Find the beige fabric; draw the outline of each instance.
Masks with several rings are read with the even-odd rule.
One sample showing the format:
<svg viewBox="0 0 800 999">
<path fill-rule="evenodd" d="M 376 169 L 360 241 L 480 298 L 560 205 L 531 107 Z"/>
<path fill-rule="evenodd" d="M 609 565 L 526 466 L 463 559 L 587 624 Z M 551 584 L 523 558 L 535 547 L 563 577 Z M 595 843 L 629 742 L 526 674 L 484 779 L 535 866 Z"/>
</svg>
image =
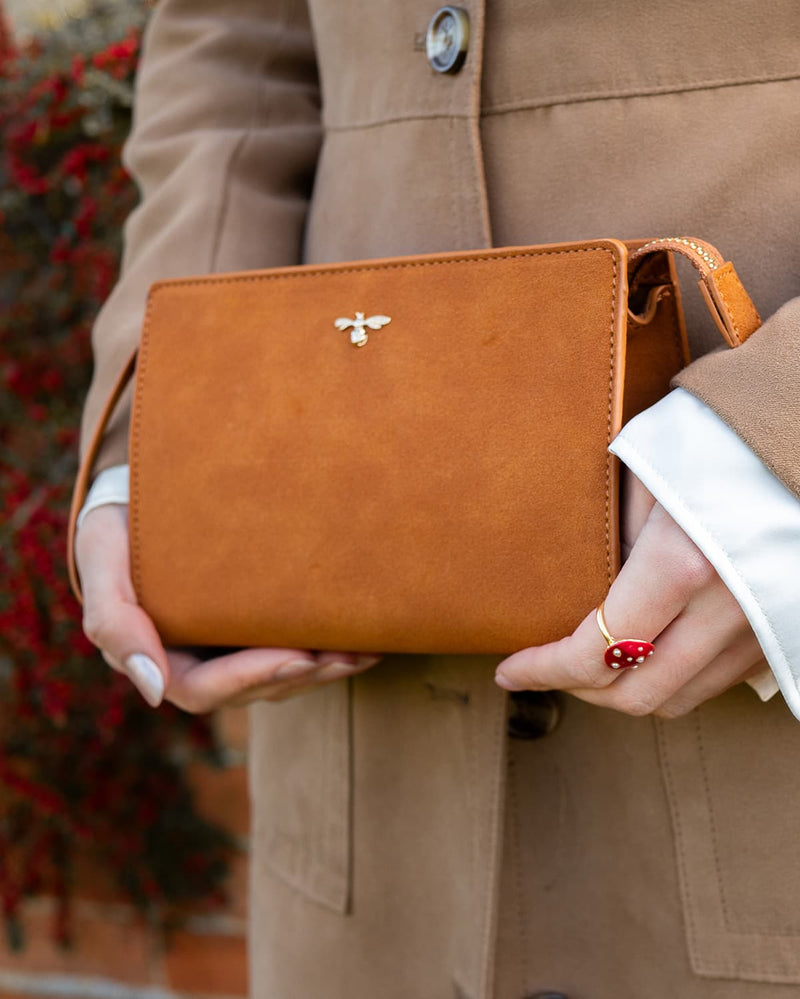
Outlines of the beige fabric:
<svg viewBox="0 0 800 999">
<path fill-rule="evenodd" d="M 777 699 L 764 706 L 744 685 L 683 719 L 670 722 L 625 718 L 565 697 L 563 722 L 551 737 L 535 742 L 512 741 L 497 971 L 497 999 L 516 999 L 542 988 L 558 989 L 573 999 L 763 999 L 796 996 L 800 970 L 800 911 L 794 830 L 800 726 Z"/>
<path fill-rule="evenodd" d="M 226 5 L 208 0 L 167 0 L 152 17 L 136 100 L 134 135 L 124 157 L 140 188 L 143 200 L 126 225 L 123 275 L 94 326 L 95 376 L 84 413 L 82 428 L 83 448 L 115 378 L 138 339 L 147 287 L 157 278 L 296 262 L 299 256 L 304 218 L 319 143 L 318 92 L 305 12 L 301 3 L 275 3 L 272 16 L 266 16 L 262 0 L 240 0 Z M 97 469 L 126 461 L 127 419 L 114 423 Z"/>
<path fill-rule="evenodd" d="M 778 311 L 752 341 L 743 344 L 741 357 L 738 351 L 704 356 L 679 378 L 678 383 L 696 395 L 719 414 L 759 456 L 764 462 L 795 494 L 800 495 L 800 416 L 798 412 L 798 387 L 790 372 L 796 372 L 800 363 L 800 300 L 794 299 Z"/>
<path fill-rule="evenodd" d="M 637 1 L 487 0 L 485 21 L 482 0 L 464 0 L 472 19 L 471 51 L 457 76 L 434 75 L 418 42 L 435 7 L 421 0 L 311 0 L 311 20 L 322 85 L 320 98 L 304 9 L 298 0 L 160 0 L 148 40 L 130 160 L 145 196 L 129 225 L 124 276 L 96 326 L 97 375 L 84 420 L 87 429 L 138 331 L 147 284 L 158 276 L 285 263 L 601 236 L 703 235 L 729 255 L 765 316 L 800 293 L 796 183 L 800 129 L 800 9 L 793 0 L 690 3 L 667 0 L 656 10 Z M 282 704 L 254 707 L 251 781 L 254 813 L 251 961 L 255 999 L 520 999 L 526 990 L 559 989 L 574 999 L 709 997 L 713 999 L 766 999 L 794 995 L 800 982 L 799 727 L 779 700 L 765 705 L 740 688 L 671 725 L 613 715 L 570 701 L 555 735 L 513 748 L 505 861 L 501 864 L 506 770 L 505 706 L 487 660 L 394 658 L 363 676 Z M 800 474 L 794 302 L 736 354 L 715 355 L 689 369 L 682 383 L 708 400 L 796 491 Z M 692 340 L 698 353 L 718 342 L 696 296 L 686 293 Z M 102 455 L 106 466 L 124 457 L 123 418 Z"/>
</svg>

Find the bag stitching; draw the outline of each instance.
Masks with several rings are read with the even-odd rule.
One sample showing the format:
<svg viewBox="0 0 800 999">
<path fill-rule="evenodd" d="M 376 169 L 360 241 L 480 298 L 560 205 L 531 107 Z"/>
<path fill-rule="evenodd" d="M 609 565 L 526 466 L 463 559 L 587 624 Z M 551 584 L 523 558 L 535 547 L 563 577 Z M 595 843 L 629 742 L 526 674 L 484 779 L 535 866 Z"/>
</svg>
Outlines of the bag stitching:
<svg viewBox="0 0 800 999">
<path fill-rule="evenodd" d="M 304 278 L 324 275 L 343 276 L 369 271 L 394 270 L 457 264 L 484 263 L 496 263 L 508 260 L 593 253 L 600 253 L 610 257 L 612 266 L 609 332 L 609 370 L 606 440 L 610 444 L 613 407 L 613 391 L 616 378 L 617 358 L 614 323 L 618 303 L 617 256 L 610 247 L 594 246 L 553 250 L 549 249 L 518 251 L 508 253 L 498 252 L 473 256 L 458 255 L 432 260 L 407 261 L 394 263 L 367 262 L 354 267 L 327 267 L 292 272 L 205 276 L 194 278 L 172 279 L 154 284 L 148 296 L 139 353 L 135 394 L 138 405 L 134 406 L 136 417 L 132 420 L 130 450 L 132 466 L 138 465 L 140 432 L 143 406 L 140 390 L 147 366 L 149 334 L 154 301 L 159 292 L 175 288 Z M 131 483 L 130 525 L 131 543 L 131 574 L 135 589 L 141 591 L 141 567 L 139 537 L 139 517 L 140 497 L 138 480 Z M 611 549 L 611 483 L 612 455 L 606 453 L 605 533 L 607 579 L 610 586 L 614 578 L 614 568 Z"/>
<path fill-rule="evenodd" d="M 612 261 L 611 311 L 609 329 L 609 373 L 606 442 L 610 444 L 612 435 L 613 397 L 613 390 L 616 377 L 616 342 L 614 336 L 614 319 L 617 307 L 617 263 L 615 254 L 611 254 Z M 610 588 L 614 578 L 614 565 L 612 559 L 611 545 L 612 475 L 613 462 L 610 454 L 606 452 L 605 536 L 606 552 L 607 579 Z"/>
<path fill-rule="evenodd" d="M 229 275 L 205 275 L 201 277 L 169 279 L 154 283 L 149 296 L 151 300 L 160 292 L 171 288 L 203 285 L 304 279 L 308 277 L 348 275 L 367 271 L 394 270 L 455 264 L 492 263 L 508 260 L 545 256 L 569 255 L 583 253 L 603 253 L 612 257 L 614 268 L 614 282 L 613 297 L 616 305 L 616 256 L 609 247 L 598 246 L 594 247 L 577 247 L 573 249 L 515 251 L 508 253 L 501 252 L 472 256 L 458 255 L 437 259 L 390 263 L 367 261 L 356 266 L 340 266 L 332 264 L 279 273 L 257 272 L 253 274 L 244 273 Z M 149 313 L 149 308 L 145 318 L 144 328 L 146 331 Z"/>
</svg>

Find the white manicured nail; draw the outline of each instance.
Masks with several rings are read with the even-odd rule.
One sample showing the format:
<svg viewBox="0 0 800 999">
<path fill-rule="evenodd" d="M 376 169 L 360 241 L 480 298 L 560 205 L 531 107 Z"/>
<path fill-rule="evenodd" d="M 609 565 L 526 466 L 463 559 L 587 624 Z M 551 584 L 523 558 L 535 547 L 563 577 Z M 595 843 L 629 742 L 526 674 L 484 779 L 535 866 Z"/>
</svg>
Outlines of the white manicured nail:
<svg viewBox="0 0 800 999">
<path fill-rule="evenodd" d="M 165 687 L 163 676 L 154 661 L 144 654 L 133 654 L 125 660 L 125 671 L 147 702 L 153 707 L 157 707 L 163 699 Z"/>
</svg>

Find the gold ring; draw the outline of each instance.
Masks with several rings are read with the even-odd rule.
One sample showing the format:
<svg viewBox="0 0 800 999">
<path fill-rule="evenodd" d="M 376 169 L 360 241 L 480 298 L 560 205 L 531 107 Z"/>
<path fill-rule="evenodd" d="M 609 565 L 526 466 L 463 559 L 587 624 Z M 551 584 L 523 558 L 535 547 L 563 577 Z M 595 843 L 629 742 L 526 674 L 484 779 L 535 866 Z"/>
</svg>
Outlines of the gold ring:
<svg viewBox="0 0 800 999">
<path fill-rule="evenodd" d="M 604 600 L 597 609 L 596 614 L 597 625 L 607 644 L 607 648 L 604 655 L 605 664 L 613 669 L 629 668 L 634 670 L 645 661 L 647 657 L 652 656 L 655 650 L 654 644 L 645 640 L 632 638 L 616 639 L 610 633 L 606 624 L 603 611 L 604 606 Z"/>
</svg>

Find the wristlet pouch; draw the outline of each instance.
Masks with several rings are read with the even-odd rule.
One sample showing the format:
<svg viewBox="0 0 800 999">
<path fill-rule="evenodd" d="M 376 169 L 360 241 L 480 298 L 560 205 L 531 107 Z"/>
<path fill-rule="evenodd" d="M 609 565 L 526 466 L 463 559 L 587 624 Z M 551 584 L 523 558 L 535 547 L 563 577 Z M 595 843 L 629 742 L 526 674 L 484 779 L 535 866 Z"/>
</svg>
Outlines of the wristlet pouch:
<svg viewBox="0 0 800 999">
<path fill-rule="evenodd" d="M 679 250 L 699 268 L 704 296 L 729 344 L 741 342 L 760 322 L 734 271 L 707 243 L 674 239 L 632 243 L 609 240 L 277 269 L 162 281 L 150 292 L 136 372 L 130 443 L 131 572 L 138 598 L 168 645 L 277 646 L 386 652 L 503 653 L 566 635 L 605 594 L 619 567 L 618 468 L 606 447 L 628 417 L 658 400 L 688 356 L 671 250 Z M 132 360 L 109 401 L 75 489 L 74 514 L 82 504 L 102 429 L 134 364 Z"/>
</svg>

